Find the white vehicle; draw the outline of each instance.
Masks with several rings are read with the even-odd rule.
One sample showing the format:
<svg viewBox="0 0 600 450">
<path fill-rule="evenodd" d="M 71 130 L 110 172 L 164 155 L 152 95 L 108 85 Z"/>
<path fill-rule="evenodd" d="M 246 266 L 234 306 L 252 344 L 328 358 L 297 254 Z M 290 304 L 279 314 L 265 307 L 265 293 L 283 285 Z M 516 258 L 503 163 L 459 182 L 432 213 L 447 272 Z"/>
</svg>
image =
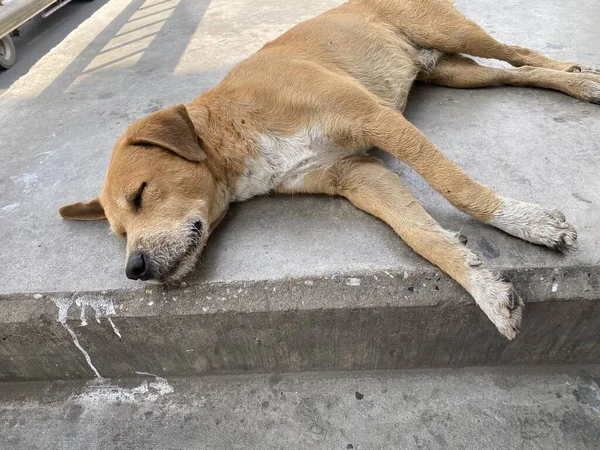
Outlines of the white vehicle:
<svg viewBox="0 0 600 450">
<path fill-rule="evenodd" d="M 0 70 L 5 70 L 13 66 L 16 61 L 16 50 L 11 35 L 18 32 L 18 27 L 40 13 L 43 18 L 45 18 L 70 2 L 70 0 L 0 0 Z"/>
</svg>

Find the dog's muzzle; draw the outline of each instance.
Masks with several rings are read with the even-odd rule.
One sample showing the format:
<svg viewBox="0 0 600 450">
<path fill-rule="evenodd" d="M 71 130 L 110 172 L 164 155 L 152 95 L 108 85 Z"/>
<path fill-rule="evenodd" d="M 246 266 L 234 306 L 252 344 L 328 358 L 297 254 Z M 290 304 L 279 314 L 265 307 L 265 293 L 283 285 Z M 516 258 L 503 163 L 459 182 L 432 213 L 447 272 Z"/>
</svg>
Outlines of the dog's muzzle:
<svg viewBox="0 0 600 450">
<path fill-rule="evenodd" d="M 167 252 L 166 256 L 150 249 L 139 249 L 132 252 L 129 256 L 126 265 L 125 270 L 127 278 L 134 280 L 151 281 L 162 283 L 169 279 L 180 267 L 188 259 L 195 255 L 198 256 L 198 250 L 202 245 L 204 240 L 203 235 L 204 225 L 202 221 L 196 221 L 188 226 L 187 247 L 184 251 L 180 250 L 177 252 Z M 157 261 L 163 261 L 168 260 L 168 264 L 157 264 Z"/>
</svg>

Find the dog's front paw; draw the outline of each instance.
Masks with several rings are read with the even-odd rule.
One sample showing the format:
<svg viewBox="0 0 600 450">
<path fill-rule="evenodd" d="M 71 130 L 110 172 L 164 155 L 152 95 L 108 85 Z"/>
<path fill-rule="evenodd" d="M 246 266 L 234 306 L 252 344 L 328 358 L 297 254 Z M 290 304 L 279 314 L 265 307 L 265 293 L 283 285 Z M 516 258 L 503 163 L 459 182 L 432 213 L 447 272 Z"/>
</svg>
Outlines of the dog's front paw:
<svg viewBox="0 0 600 450">
<path fill-rule="evenodd" d="M 576 249 L 577 245 L 577 231 L 567 222 L 563 213 L 554 209 L 547 209 L 535 204 L 529 204 L 531 208 L 528 219 L 528 225 L 523 230 L 527 235 L 526 239 L 531 242 L 549 247 L 557 251 L 564 252 Z"/>
<path fill-rule="evenodd" d="M 486 315 L 494 324 L 500 333 L 510 340 L 514 339 L 519 330 L 521 323 L 525 305 L 511 283 L 499 280 L 496 276 L 486 269 L 482 268 L 476 268 L 471 271 L 469 286 L 469 291 L 479 306 Z"/>
<path fill-rule="evenodd" d="M 577 245 L 577 232 L 565 219 L 564 215 L 559 210 L 548 209 L 536 204 L 523 202 L 516 200 L 504 198 L 501 205 L 488 222 L 500 229 L 512 235 L 533 243 L 546 246 L 561 252 L 575 249 Z"/>
</svg>

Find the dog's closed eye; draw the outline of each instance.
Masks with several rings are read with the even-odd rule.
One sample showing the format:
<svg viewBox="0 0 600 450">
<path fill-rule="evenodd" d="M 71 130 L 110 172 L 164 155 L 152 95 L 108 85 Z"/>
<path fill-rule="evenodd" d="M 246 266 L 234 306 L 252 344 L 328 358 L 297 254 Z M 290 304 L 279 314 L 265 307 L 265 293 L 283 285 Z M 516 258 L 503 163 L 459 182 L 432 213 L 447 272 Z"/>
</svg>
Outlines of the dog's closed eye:
<svg viewBox="0 0 600 450">
<path fill-rule="evenodd" d="M 145 187 L 146 189 L 147 183 L 143 182 L 140 187 L 134 199 L 133 198 L 133 203 L 136 209 L 140 209 L 142 205 L 142 197 Z"/>
</svg>

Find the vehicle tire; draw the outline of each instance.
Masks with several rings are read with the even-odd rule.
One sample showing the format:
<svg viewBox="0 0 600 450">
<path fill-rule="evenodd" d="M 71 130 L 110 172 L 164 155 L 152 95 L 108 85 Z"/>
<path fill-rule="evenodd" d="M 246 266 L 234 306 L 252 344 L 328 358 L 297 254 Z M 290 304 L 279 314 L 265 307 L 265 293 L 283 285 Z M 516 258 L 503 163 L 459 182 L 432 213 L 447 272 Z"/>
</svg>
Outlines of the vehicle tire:
<svg viewBox="0 0 600 450">
<path fill-rule="evenodd" d="M 16 61 L 16 51 L 15 46 L 10 34 L 9 34 L 0 39 L 0 70 L 6 70 L 13 66 Z"/>
</svg>

